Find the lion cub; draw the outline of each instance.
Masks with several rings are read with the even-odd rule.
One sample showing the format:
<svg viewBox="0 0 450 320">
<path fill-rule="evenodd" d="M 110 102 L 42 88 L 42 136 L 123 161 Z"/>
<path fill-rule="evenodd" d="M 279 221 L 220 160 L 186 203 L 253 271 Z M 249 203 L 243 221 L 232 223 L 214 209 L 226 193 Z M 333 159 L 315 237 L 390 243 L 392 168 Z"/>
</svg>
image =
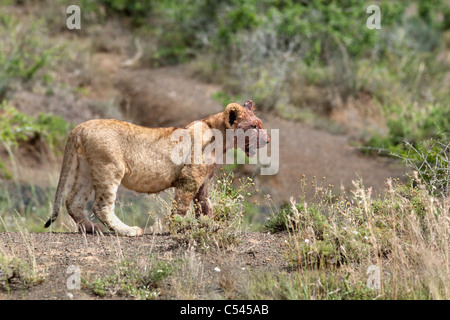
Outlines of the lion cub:
<svg viewBox="0 0 450 320">
<path fill-rule="evenodd" d="M 74 180 L 65 202 L 68 213 L 78 226 L 79 231 L 92 233 L 101 230 L 101 226 L 91 223 L 84 209 L 91 193 L 95 192 L 93 211 L 96 216 L 106 227 L 122 236 L 141 236 L 143 232 L 142 228 L 126 226 L 114 213 L 114 209 L 117 190 L 120 184 L 131 190 L 142 193 L 156 193 L 171 187 L 176 188 L 173 212 L 184 216 L 188 210 L 193 199 L 196 204 L 196 214 L 212 214 L 213 210 L 208 194 L 209 182 L 214 173 L 217 163 L 214 158 L 201 157 L 199 161 L 194 161 L 195 145 L 184 144 L 183 148 L 191 148 L 182 161 L 174 161 L 174 150 L 187 140 L 185 135 L 174 139 L 176 128 L 148 128 L 121 121 L 100 119 L 87 121 L 74 128 L 69 137 L 66 146 L 52 214 L 45 227 L 49 227 L 59 214 L 63 194 L 69 174 L 74 167 Z M 192 123 L 183 128 L 188 138 L 195 138 L 195 128 L 200 128 L 202 133 L 213 131 L 225 137 L 227 132 L 243 132 L 247 138 L 242 146 L 235 146 L 238 135 L 230 139 L 211 139 L 212 135 L 202 134 L 200 139 L 201 151 L 216 140 L 222 142 L 220 153 L 234 147 L 238 147 L 244 150 L 248 156 L 253 156 L 258 148 L 265 146 L 270 140 L 259 118 L 254 115 L 254 103 L 250 100 L 242 106 L 236 103 L 229 104 L 225 111 Z M 256 137 L 256 143 L 250 143 L 251 137 Z"/>
</svg>

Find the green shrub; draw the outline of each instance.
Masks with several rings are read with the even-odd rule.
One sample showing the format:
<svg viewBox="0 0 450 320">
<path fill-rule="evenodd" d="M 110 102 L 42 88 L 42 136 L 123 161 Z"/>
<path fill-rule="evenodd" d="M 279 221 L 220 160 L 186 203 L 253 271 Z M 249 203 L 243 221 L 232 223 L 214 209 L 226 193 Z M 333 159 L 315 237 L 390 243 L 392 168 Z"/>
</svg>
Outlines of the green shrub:
<svg viewBox="0 0 450 320">
<path fill-rule="evenodd" d="M 35 267 L 31 264 L 19 258 L 6 255 L 4 253 L 0 253 L 0 288 L 5 289 L 8 293 L 12 286 L 18 285 L 23 288 L 28 288 L 34 285 L 42 283 L 45 279 L 44 275 L 37 271 Z"/>
<path fill-rule="evenodd" d="M 436 138 L 443 141 L 450 127 L 450 110 L 447 106 L 439 104 L 431 104 L 429 105 L 411 106 L 404 108 L 399 106 L 389 108 L 388 112 L 391 116 L 387 121 L 389 133 L 385 136 L 376 135 L 367 143 L 371 146 L 381 148 L 387 148 L 391 147 L 398 148 L 405 148 L 404 142 L 407 141 L 414 146 L 418 145 L 422 141 Z"/>
<path fill-rule="evenodd" d="M 0 106 L 0 112 L 2 116 L 0 118 L 0 141 L 5 144 L 16 147 L 22 141 L 26 141 L 32 139 L 36 139 L 41 140 L 50 147 L 51 151 L 56 151 L 55 148 L 60 148 L 63 144 L 67 136 L 70 125 L 63 119 L 59 116 L 57 116 L 41 113 L 35 118 L 26 115 L 15 108 L 15 107 L 9 105 L 4 100 Z"/>
<path fill-rule="evenodd" d="M 421 179 L 431 193 L 449 197 L 450 191 L 450 168 L 449 164 L 450 156 L 450 134 L 442 134 L 436 138 L 419 142 L 414 146 L 411 144 L 407 143 L 407 150 L 400 150 L 400 156 L 411 170 L 418 175 L 413 179 L 417 180 Z"/>
<path fill-rule="evenodd" d="M 384 136 L 376 134 L 367 142 L 367 145 L 390 156 L 402 159 L 410 169 L 416 171 L 432 192 L 441 192 L 448 195 L 449 191 L 448 182 L 450 179 L 449 164 L 450 132 L 450 109 L 445 105 L 437 104 L 411 107 L 406 110 L 399 108 L 392 108 L 393 118 L 388 120 L 388 134 Z"/>
<path fill-rule="evenodd" d="M 290 217 L 292 220 L 292 211 L 289 205 L 285 204 L 279 209 L 278 209 L 277 213 L 269 218 L 264 225 L 264 229 L 269 232 L 274 233 L 285 231 L 289 229 L 289 221 Z"/>
<path fill-rule="evenodd" d="M 5 100 L 0 105 L 0 141 L 5 148 L 12 149 L 18 147 L 20 143 L 33 140 L 43 143 L 44 146 L 49 148 L 51 152 L 56 152 L 61 149 L 66 140 L 70 124 L 60 117 L 41 113 L 36 117 L 30 117 L 21 112 L 14 107 L 9 105 Z M 4 165 L 0 160 L 0 165 L 7 177 L 11 177 L 10 173 L 6 172 Z"/>
<path fill-rule="evenodd" d="M 45 79 L 50 79 L 48 73 L 48 67 L 53 64 L 60 55 L 62 47 L 48 42 L 41 36 L 47 32 L 44 25 L 38 20 L 32 22 L 29 25 L 16 19 L 12 16 L 4 14 L 0 12 L 0 40 L 3 44 L 0 48 L 0 102 L 5 98 L 8 91 L 19 83 L 22 85 L 30 85 L 35 81 L 39 79 L 38 75 Z"/>
</svg>

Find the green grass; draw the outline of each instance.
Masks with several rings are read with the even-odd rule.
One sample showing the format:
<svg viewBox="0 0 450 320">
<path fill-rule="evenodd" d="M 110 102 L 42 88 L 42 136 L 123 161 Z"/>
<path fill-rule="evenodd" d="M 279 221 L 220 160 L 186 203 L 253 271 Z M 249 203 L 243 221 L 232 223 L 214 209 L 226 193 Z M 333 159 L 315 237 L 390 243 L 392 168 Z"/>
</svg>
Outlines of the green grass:
<svg viewBox="0 0 450 320">
<path fill-rule="evenodd" d="M 321 271 L 308 271 L 301 273 L 290 273 L 283 271 L 268 271 L 260 273 L 254 273 L 245 281 L 241 295 L 241 299 L 260 300 L 274 299 L 279 300 L 358 300 L 366 299 L 371 300 L 377 298 L 380 294 L 375 290 L 369 289 L 366 284 L 360 281 L 354 283 L 349 279 L 349 275 L 344 272 L 336 271 L 332 273 L 320 270 Z"/>
<path fill-rule="evenodd" d="M 435 291 L 430 289 L 431 280 L 425 278 L 417 279 L 415 278 L 405 279 L 404 282 L 394 284 L 394 281 L 399 281 L 388 274 L 384 275 L 383 280 L 385 283 L 383 289 L 379 290 L 375 288 L 372 289 L 367 286 L 367 275 L 364 270 L 347 270 L 337 269 L 335 270 L 309 270 L 291 273 L 284 271 L 268 271 L 255 273 L 251 273 L 246 279 L 242 279 L 243 284 L 238 294 L 240 299 L 259 300 L 352 300 L 416 300 L 445 299 L 445 296 L 435 296 Z M 439 289 L 442 292 L 446 292 L 445 283 L 441 283 Z"/>
<path fill-rule="evenodd" d="M 111 274 L 91 280 L 82 279 L 83 286 L 96 295 L 103 297 L 108 296 L 112 297 L 116 296 L 129 297 L 141 300 L 151 300 L 155 299 L 159 296 L 161 287 L 166 279 L 176 270 L 176 263 L 157 259 L 151 255 L 143 266 L 139 265 L 135 260 L 125 259 L 121 260 Z"/>
<path fill-rule="evenodd" d="M 45 281 L 44 275 L 40 273 L 31 265 L 26 261 L 22 259 L 0 253 L 0 288 L 4 290 L 9 294 L 13 289 L 17 289 L 17 287 L 22 290 L 30 287 L 36 285 L 38 285 Z"/>
</svg>

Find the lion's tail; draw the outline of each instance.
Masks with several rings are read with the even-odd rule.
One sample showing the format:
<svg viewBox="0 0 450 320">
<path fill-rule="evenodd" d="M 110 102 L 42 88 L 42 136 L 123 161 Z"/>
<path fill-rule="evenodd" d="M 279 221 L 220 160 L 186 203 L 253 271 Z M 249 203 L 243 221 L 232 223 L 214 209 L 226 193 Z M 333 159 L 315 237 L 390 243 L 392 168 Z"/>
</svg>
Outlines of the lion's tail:
<svg viewBox="0 0 450 320">
<path fill-rule="evenodd" d="M 66 183 L 72 166 L 73 160 L 76 156 L 76 147 L 78 132 L 78 130 L 74 129 L 69 137 L 65 147 L 61 173 L 57 187 L 51 218 L 45 223 L 44 227 L 47 228 L 57 219 L 62 203 L 63 194 L 65 189 Z"/>
</svg>

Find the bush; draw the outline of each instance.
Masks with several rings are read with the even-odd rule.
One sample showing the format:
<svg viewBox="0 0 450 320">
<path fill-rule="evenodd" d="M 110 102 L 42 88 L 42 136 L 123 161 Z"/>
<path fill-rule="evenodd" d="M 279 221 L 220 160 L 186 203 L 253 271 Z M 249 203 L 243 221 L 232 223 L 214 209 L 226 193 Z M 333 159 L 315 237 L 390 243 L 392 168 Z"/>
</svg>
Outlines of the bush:
<svg viewBox="0 0 450 320">
<path fill-rule="evenodd" d="M 409 143 L 406 143 L 408 150 L 401 150 L 400 156 L 410 169 L 412 169 L 415 176 L 411 177 L 416 181 L 422 181 L 431 193 L 435 195 L 439 195 L 443 197 L 448 197 L 450 194 L 450 168 L 449 164 L 450 160 L 450 135 L 447 133 L 437 137 L 437 138 L 420 142 L 415 146 Z"/>
<path fill-rule="evenodd" d="M 41 34 L 47 33 L 41 21 L 35 21 L 29 25 L 17 20 L 11 16 L 4 14 L 0 14 L 0 40 L 3 44 L 0 48 L 0 102 L 6 97 L 8 92 L 12 87 L 20 85 L 32 85 L 35 80 L 42 79 L 45 81 L 50 81 L 51 77 L 47 74 L 49 66 L 53 64 L 55 59 L 59 57 L 62 47 L 45 41 Z"/>
<path fill-rule="evenodd" d="M 16 257 L 9 256 L 4 254 L 5 253 L 0 253 L 0 287 L 9 293 L 12 286 L 19 285 L 20 289 L 27 288 L 42 283 L 45 279 L 44 275 L 37 271 L 34 265 L 27 262 Z"/>
<path fill-rule="evenodd" d="M 9 149 L 17 148 L 21 142 L 32 141 L 37 141 L 43 144 L 44 147 L 48 147 L 50 151 L 55 152 L 61 149 L 66 139 L 70 125 L 65 120 L 58 116 L 49 115 L 41 113 L 36 118 L 28 116 L 18 110 L 14 107 L 9 105 L 5 100 L 0 105 L 0 141 L 5 148 Z M 7 178 L 11 178 L 11 174 L 5 170 L 4 164 L 0 160 L 0 166 Z"/>
<path fill-rule="evenodd" d="M 17 147 L 21 141 L 26 141 L 32 139 L 42 140 L 45 144 L 49 146 L 52 151 L 56 151 L 55 149 L 61 147 L 64 143 L 70 126 L 65 120 L 58 116 L 40 113 L 36 118 L 28 116 L 16 109 L 15 107 L 9 105 L 4 100 L 0 106 L 0 114 L 2 115 L 0 118 L 0 140 L 1 142 L 10 146 Z"/>
<path fill-rule="evenodd" d="M 402 159 L 410 169 L 414 170 L 433 193 L 440 192 L 445 195 L 449 194 L 448 182 L 450 179 L 449 166 L 450 130 L 450 110 L 447 106 L 441 105 L 428 105 L 424 106 L 417 106 L 411 107 L 405 110 L 401 108 L 393 108 L 392 114 L 396 116 L 388 120 L 388 134 L 384 136 L 376 134 L 366 143 L 371 147 L 367 150 L 374 150 L 393 157 Z"/>
</svg>

